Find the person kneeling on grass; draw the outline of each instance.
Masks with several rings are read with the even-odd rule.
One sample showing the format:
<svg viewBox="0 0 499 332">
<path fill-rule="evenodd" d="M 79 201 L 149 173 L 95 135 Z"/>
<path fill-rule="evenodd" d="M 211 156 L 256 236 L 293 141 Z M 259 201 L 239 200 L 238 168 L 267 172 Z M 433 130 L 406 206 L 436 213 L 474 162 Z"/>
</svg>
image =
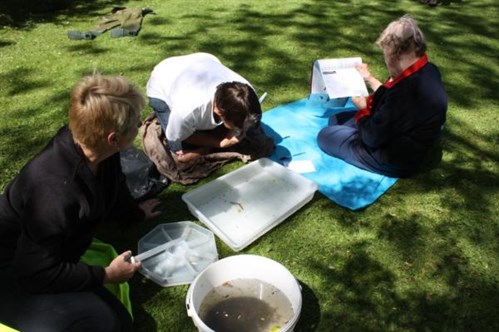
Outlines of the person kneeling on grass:
<svg viewBox="0 0 499 332">
<path fill-rule="evenodd" d="M 170 151 L 174 152 L 179 162 L 189 162 L 205 154 L 215 151 L 222 151 L 234 147 L 243 140 L 248 130 L 258 124 L 262 113 L 260 103 L 255 92 L 247 80 L 222 64 L 215 56 L 205 53 L 196 53 L 187 55 L 171 57 L 164 60 L 154 67 L 147 85 L 147 94 L 149 98 L 149 102 L 160 122 Z"/>
<path fill-rule="evenodd" d="M 131 278 L 140 267 L 140 262 L 132 263 L 128 262 L 131 252 L 127 251 L 118 256 L 106 267 L 83 264 L 80 259 L 90 245 L 97 227 L 102 223 L 114 220 L 121 222 L 138 222 L 158 216 L 159 199 L 148 199 L 139 204 L 132 199 L 121 169 L 119 152 L 131 146 L 138 132 L 142 111 L 146 102 L 139 90 L 122 77 L 111 77 L 92 75 L 85 78 L 74 87 L 71 94 L 68 126 L 61 128 L 40 154 L 33 158 L 7 187 L 0 199 L 0 322 L 22 331 L 132 331 L 132 319 L 124 305 L 103 286 L 107 283 L 119 284 Z"/>
<path fill-rule="evenodd" d="M 353 97 L 352 101 L 358 110 L 354 112 L 344 112 L 330 118 L 329 125 L 320 131 L 318 137 L 318 145 L 323 151 L 358 167 L 377 173 L 393 177 L 407 177 L 416 173 L 428 153 L 441 136 L 441 131 L 446 118 L 447 98 L 438 68 L 429 62 L 426 53 L 426 44 L 424 36 L 414 20 L 410 16 L 406 15 L 389 24 L 377 41 L 377 45 L 381 48 L 389 74 L 388 80 L 383 84 L 371 74 L 366 64 L 359 65 L 357 69 L 374 93 L 367 97 Z"/>
</svg>

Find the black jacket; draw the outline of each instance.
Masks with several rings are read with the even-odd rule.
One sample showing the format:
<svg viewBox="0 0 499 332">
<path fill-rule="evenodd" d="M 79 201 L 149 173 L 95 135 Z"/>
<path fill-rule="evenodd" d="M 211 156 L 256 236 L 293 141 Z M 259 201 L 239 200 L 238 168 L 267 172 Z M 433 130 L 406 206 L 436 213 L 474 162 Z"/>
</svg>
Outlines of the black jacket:
<svg viewBox="0 0 499 332">
<path fill-rule="evenodd" d="M 142 220 L 144 215 L 130 195 L 121 168 L 118 152 L 101 163 L 97 174 L 92 174 L 86 164 L 83 153 L 73 140 L 69 128 L 63 127 L 49 143 L 44 150 L 27 164 L 7 187 L 0 199 L 0 267 L 11 266 L 18 281 L 26 290 L 36 293 L 53 293 L 86 290 L 102 285 L 104 276 L 104 268 L 97 266 L 89 266 L 80 262 L 81 257 L 90 245 L 97 226 L 102 223 L 113 219 L 121 222 Z"/>
</svg>

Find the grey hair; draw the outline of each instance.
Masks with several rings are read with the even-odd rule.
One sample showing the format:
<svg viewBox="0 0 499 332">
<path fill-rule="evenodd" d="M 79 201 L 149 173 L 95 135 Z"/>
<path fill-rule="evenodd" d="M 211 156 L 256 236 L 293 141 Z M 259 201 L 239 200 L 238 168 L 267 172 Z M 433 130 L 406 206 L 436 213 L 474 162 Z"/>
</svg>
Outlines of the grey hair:
<svg viewBox="0 0 499 332">
<path fill-rule="evenodd" d="M 399 59 L 401 55 L 414 51 L 417 57 L 422 56 L 426 51 L 426 41 L 423 33 L 419 28 L 415 20 L 410 15 L 406 14 L 397 20 L 390 23 L 381 34 L 375 43 L 382 49 L 385 50 L 392 59 Z"/>
</svg>

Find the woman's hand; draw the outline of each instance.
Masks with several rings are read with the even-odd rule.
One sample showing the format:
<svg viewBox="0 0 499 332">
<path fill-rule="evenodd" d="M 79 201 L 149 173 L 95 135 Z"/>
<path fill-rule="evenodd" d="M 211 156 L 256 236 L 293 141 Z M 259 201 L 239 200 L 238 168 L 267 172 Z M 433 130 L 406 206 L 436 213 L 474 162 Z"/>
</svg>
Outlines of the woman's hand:
<svg viewBox="0 0 499 332">
<path fill-rule="evenodd" d="M 364 80 L 365 81 L 367 82 L 372 76 L 372 75 L 367 64 L 363 63 L 355 66 L 356 69 L 360 74 Z"/>
<path fill-rule="evenodd" d="M 156 210 L 156 209 L 161 203 L 161 201 L 157 198 L 153 198 L 140 202 L 138 205 L 140 209 L 144 212 L 145 216 L 145 220 L 147 220 L 158 217 L 160 214 L 161 216 L 161 211 Z"/>
<path fill-rule="evenodd" d="M 353 97 L 352 98 L 352 102 L 358 110 L 364 109 L 367 108 L 367 98 L 365 97 L 359 96 L 355 96 Z"/>
<path fill-rule="evenodd" d="M 234 129 L 236 130 L 230 130 L 227 134 L 220 142 L 220 148 L 226 148 L 230 147 L 239 143 L 245 138 L 246 134 L 246 133 L 238 129 Z"/>
<path fill-rule="evenodd" d="M 130 262 L 130 258 L 132 255 L 131 251 L 126 251 L 115 258 L 105 269 L 104 283 L 108 283 L 117 284 L 125 282 L 132 278 L 134 276 L 135 272 L 139 270 L 141 266 L 141 262 Z"/>
<path fill-rule="evenodd" d="M 367 64 L 363 63 L 355 66 L 356 69 L 360 74 L 366 84 L 374 91 L 376 91 L 382 84 L 381 82 L 372 75 Z"/>
<path fill-rule="evenodd" d="M 231 136 L 227 137 L 224 137 L 220 142 L 220 148 L 226 148 L 230 147 L 239 143 L 240 141 L 239 137 L 235 136 Z"/>
</svg>

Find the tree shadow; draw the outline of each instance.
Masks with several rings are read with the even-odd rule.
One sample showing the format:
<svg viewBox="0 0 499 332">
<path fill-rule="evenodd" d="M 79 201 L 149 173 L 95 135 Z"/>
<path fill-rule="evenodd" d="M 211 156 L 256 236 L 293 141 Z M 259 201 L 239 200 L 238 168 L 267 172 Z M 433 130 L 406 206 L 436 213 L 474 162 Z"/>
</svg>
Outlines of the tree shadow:
<svg viewBox="0 0 499 332">
<path fill-rule="evenodd" d="M 326 259 L 330 264 L 325 266 L 322 261 L 316 260 L 310 263 L 310 269 L 324 278 L 329 285 L 327 295 L 322 293 L 323 301 L 327 302 L 329 310 L 322 313 L 322 319 L 332 323 L 330 329 L 336 331 L 381 331 L 393 329 L 403 329 L 398 316 L 404 312 L 404 302 L 395 291 L 395 276 L 368 254 L 368 244 L 364 242 L 358 242 L 345 248 L 336 247 Z"/>
<path fill-rule="evenodd" d="M 458 330 L 477 331 L 485 329 L 496 330 L 499 324 L 496 318 L 499 311 L 499 294 L 497 290 L 497 284 L 488 276 L 478 272 L 474 266 L 473 260 L 460 244 L 463 240 L 461 233 L 456 234 L 454 225 L 449 222 L 434 221 L 436 225 L 434 234 L 424 234 L 430 232 L 422 229 L 419 224 L 424 217 L 413 215 L 404 220 L 393 220 L 389 223 L 383 225 L 380 237 L 385 239 L 387 235 L 392 239 L 397 239 L 393 243 L 407 264 L 411 267 L 425 271 L 432 279 L 441 281 L 450 291 L 442 293 L 429 290 L 425 292 L 410 291 L 407 296 L 407 304 L 413 314 L 425 317 L 427 326 L 432 330 Z M 484 242 L 490 242 L 490 239 L 480 239 Z M 492 250 L 498 250 L 497 244 Z"/>
<path fill-rule="evenodd" d="M 447 6 L 451 5 L 453 3 L 460 3 L 463 1 L 461 0 L 417 0 L 418 2 L 422 4 L 426 4 L 432 6 L 442 5 Z"/>
<path fill-rule="evenodd" d="M 495 203 L 494 193 L 499 185 L 497 174 L 492 166 L 499 164 L 499 153 L 485 148 L 475 142 L 490 142 L 498 139 L 492 134 L 473 133 L 474 139 L 472 140 L 463 137 L 456 132 L 471 133 L 475 130 L 468 125 L 453 118 L 452 129 L 447 129 L 442 140 L 442 147 L 444 156 L 447 154 L 452 156 L 452 161 L 446 161 L 445 157 L 436 167 L 431 168 L 411 179 L 406 179 L 412 191 L 418 192 L 439 189 L 441 193 L 440 198 L 442 205 L 455 208 L 463 219 L 463 212 L 470 218 L 479 218 L 484 221 L 491 220 Z"/>
<path fill-rule="evenodd" d="M 321 302 L 327 302 L 329 310 L 322 313 L 321 320 L 330 322 L 329 330 L 340 331 L 402 331 L 438 330 L 471 331 L 495 331 L 499 324 L 496 318 L 499 311 L 499 294 L 494 283 L 475 276 L 462 257 L 451 254 L 454 250 L 451 245 L 440 248 L 444 252 L 435 260 L 434 278 L 441 280 L 453 288 L 448 292 L 439 292 L 423 284 L 417 279 L 409 275 L 402 281 L 387 267 L 378 262 L 371 254 L 371 245 L 364 240 L 342 246 L 338 245 L 333 248 L 329 256 L 310 262 L 309 268 L 328 282 L 327 294 L 321 293 Z M 398 237 L 400 230 L 407 238 L 414 226 L 408 221 L 404 226 L 388 231 L 393 236 Z M 406 246 L 402 239 L 396 248 L 409 252 L 418 248 L 411 247 L 420 240 Z M 330 265 L 324 265 L 325 260 Z M 407 266 L 401 270 L 411 268 Z"/>
<path fill-rule="evenodd" d="M 3 0 L 0 4 L 0 23 L 5 26 L 29 30 L 38 20 L 43 19 L 43 21 L 51 21 L 55 23 L 60 23 L 58 17 L 62 13 L 66 14 L 69 16 L 95 15 L 97 11 L 107 8 L 111 9 L 113 6 L 117 6 L 128 1 L 120 0 L 116 0 L 111 4 L 103 0 L 90 1 L 70 0 Z"/>
<path fill-rule="evenodd" d="M 440 205 L 450 209 L 446 215 L 450 220 L 435 220 L 434 230 L 429 230 L 422 226 L 425 216 L 415 213 L 399 217 L 386 212 L 386 202 L 379 203 L 383 222 L 376 226 L 369 225 L 369 220 L 361 220 L 364 215 L 336 208 L 334 217 L 343 228 L 351 232 L 375 226 L 376 235 L 399 253 L 406 264 L 418 264 L 427 258 L 435 278 L 439 278 L 452 289 L 440 294 L 425 288 L 409 277 L 406 281 L 412 291 L 404 292 L 397 289 L 397 275 L 373 257 L 368 243 L 339 244 L 323 257 L 312 257 L 307 268 L 324 280 L 319 289 L 304 287 L 304 311 L 299 323 L 300 330 L 314 330 L 322 321 L 333 322 L 332 330 L 342 331 L 411 330 L 496 330 L 499 304 L 497 282 L 477 273 L 469 257 L 454 248 L 461 240 L 479 246 L 488 243 L 487 251 L 499 252 L 497 241 L 498 231 L 493 201 L 498 185 L 497 175 L 489 164 L 497 165 L 499 155 L 475 142 L 498 142 L 494 134 L 477 134 L 470 124 L 460 122 L 450 113 L 449 125 L 442 141 L 444 159 L 439 164 L 411 179 L 400 181 L 393 190 L 390 203 L 397 204 L 397 199 L 409 201 L 408 195 L 439 190 Z M 223 20 L 214 19 L 210 13 L 195 14 L 187 13 L 173 19 L 166 12 L 147 18 L 150 28 L 141 32 L 135 42 L 145 45 L 154 45 L 166 55 L 176 55 L 202 51 L 214 53 L 227 65 L 248 78 L 257 89 L 271 90 L 265 105 L 279 105 L 307 96 L 312 62 L 319 58 L 340 57 L 362 55 L 365 62 L 372 63 L 375 71 L 385 73 L 379 51 L 372 45 L 387 22 L 406 13 L 402 5 L 381 6 L 375 2 L 358 3 L 351 1 L 312 1 L 285 12 L 275 11 L 264 12 L 253 9 L 250 4 L 241 4 Z M 469 38 L 465 36 L 494 36 L 497 23 L 487 16 L 478 19 L 460 11 L 461 5 L 440 6 L 445 20 L 435 14 L 421 15 L 417 18 L 431 44 L 441 46 L 437 57 L 451 102 L 473 112 L 473 102 L 479 98 L 489 101 L 496 100 L 497 80 L 491 80 L 489 68 L 468 55 L 480 50 L 480 56 L 495 60 L 497 52 L 487 39 Z M 144 330 L 170 330 L 155 323 L 163 318 L 150 307 L 165 308 L 165 314 L 175 313 L 174 321 L 180 330 L 192 330 L 192 324 L 184 314 L 185 287 L 174 289 L 162 289 L 137 275 L 132 281 L 132 297 L 135 305 L 137 326 Z M 11 116 L 1 118 L 9 123 L 1 129 L 2 145 L 19 147 L 2 154 L 2 168 L 13 174 L 11 165 L 34 155 L 46 142 L 50 133 L 27 140 L 27 132 L 48 130 L 28 121 L 34 115 L 43 111 L 34 107 L 22 110 Z M 187 188 L 174 184 L 159 196 L 165 202 L 164 217 L 140 225 L 133 230 L 113 227 L 102 232 L 118 250 L 135 249 L 137 241 L 158 223 L 193 219 L 180 198 Z M 69 17 L 90 18 L 102 15 L 102 10 L 111 8 L 107 1 L 69 1 L 68 7 L 49 12 L 19 11 L 13 7 L 28 8 L 36 0 L 26 0 L 26 7 L 20 6 L 18 0 L 8 0 L 0 5 L 12 13 L 13 26 L 29 30 L 34 17 L 58 23 L 60 11 Z M 50 81 L 36 78 L 31 69 L 15 68 L 6 71 L 0 79 L 7 97 L 25 94 L 50 86 Z M 68 52 L 101 56 L 115 50 L 107 46 L 86 43 L 68 46 Z M 140 64 L 129 63 L 127 71 L 144 73 L 144 78 L 156 63 L 145 61 Z M 175 19 L 189 22 L 188 33 L 164 28 Z M 287 33 L 292 50 L 285 45 L 273 45 L 271 37 Z M 43 101 L 67 106 L 67 94 L 55 94 Z M 446 244 L 429 244 L 428 231 L 434 231 Z M 323 210 L 331 211 L 330 200 L 316 198 Z M 465 5 L 486 11 L 491 9 L 477 2 L 469 2 Z M 354 36 L 343 26 L 346 21 L 360 27 L 353 30 Z M 453 74 L 470 78 L 462 83 L 451 80 Z M 222 257 L 234 253 L 227 248 L 219 246 Z M 197 185 L 201 185 L 225 172 L 227 167 Z M 0 48 L 10 47 L 14 42 L 0 41 Z M 229 9 L 217 7 L 217 15 L 228 13 Z M 462 137 L 459 133 L 473 132 L 473 137 Z M 465 34 L 464 38 L 451 38 L 457 33 Z M 410 265 L 401 275 L 410 274 Z M 2 173 L 2 180 L 12 174 Z M 62 106 L 59 118 L 64 121 Z M 429 254 L 427 247 L 433 249 L 433 255 Z M 331 308 L 321 312 L 321 306 Z M 444 158 L 451 153 L 452 159 Z"/>
</svg>

